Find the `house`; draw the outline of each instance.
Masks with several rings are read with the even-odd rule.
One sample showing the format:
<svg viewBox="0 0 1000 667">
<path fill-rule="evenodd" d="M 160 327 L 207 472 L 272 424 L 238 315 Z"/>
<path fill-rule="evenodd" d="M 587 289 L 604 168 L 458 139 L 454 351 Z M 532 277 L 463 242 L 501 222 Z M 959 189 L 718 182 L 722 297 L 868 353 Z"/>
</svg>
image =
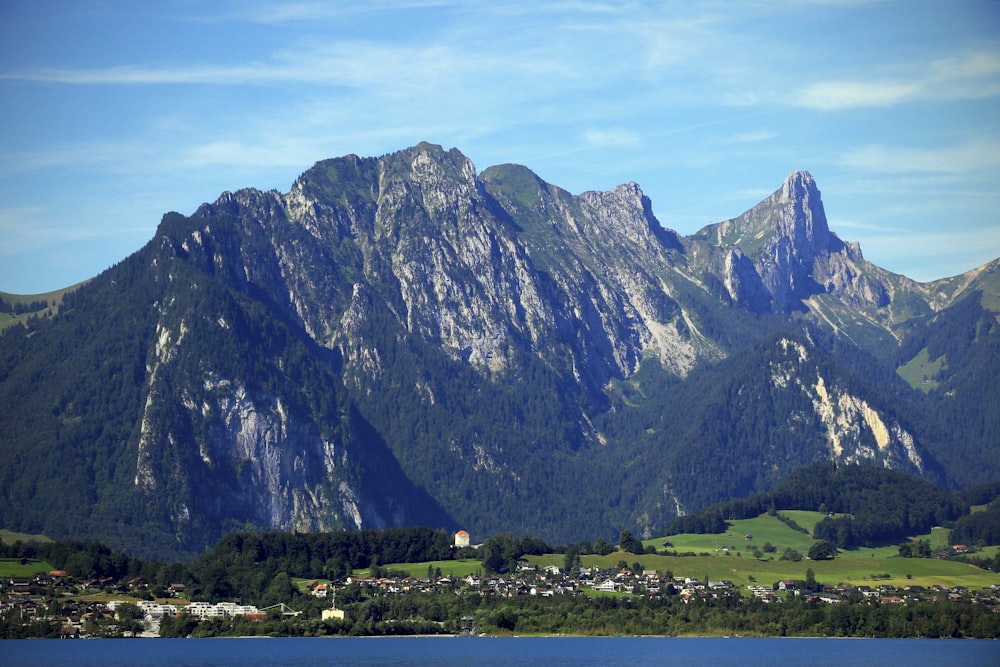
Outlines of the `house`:
<svg viewBox="0 0 1000 667">
<path fill-rule="evenodd" d="M 869 586 L 857 586 L 857 590 L 865 599 L 878 598 L 880 595 L 880 591 L 871 589 Z"/>
<path fill-rule="evenodd" d="M 321 616 L 323 621 L 332 620 L 346 620 L 346 611 L 339 609 L 335 608 L 326 609 L 322 610 Z"/>
<path fill-rule="evenodd" d="M 327 597 L 328 592 L 328 588 L 327 584 L 318 584 L 312 591 L 312 596 L 319 598 L 323 598 Z"/>
<path fill-rule="evenodd" d="M 10 589 L 13 594 L 26 594 L 30 592 L 31 579 L 26 577 L 13 577 L 9 579 L 9 585 Z"/>
<path fill-rule="evenodd" d="M 758 585 L 749 585 L 748 588 L 756 598 L 766 601 L 774 600 L 775 598 L 772 588 L 768 586 Z"/>
<path fill-rule="evenodd" d="M 454 544 L 456 548 L 469 547 L 470 545 L 470 534 L 464 530 L 460 530 L 455 533 L 454 540 Z"/>
</svg>

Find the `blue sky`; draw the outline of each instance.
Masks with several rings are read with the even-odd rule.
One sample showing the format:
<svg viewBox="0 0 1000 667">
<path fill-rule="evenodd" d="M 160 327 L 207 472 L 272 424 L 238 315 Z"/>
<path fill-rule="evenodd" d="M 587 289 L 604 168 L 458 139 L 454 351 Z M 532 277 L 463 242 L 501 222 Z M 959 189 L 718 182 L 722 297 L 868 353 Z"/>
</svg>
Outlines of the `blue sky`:
<svg viewBox="0 0 1000 667">
<path fill-rule="evenodd" d="M 811 170 L 821 190 L 831 228 L 844 240 L 858 240 L 869 261 L 922 281 L 959 274 L 1000 256 L 1000 5 L 992 1 L 796 0 L 661 2 L 371 0 L 367 2 L 87 1 L 6 0 L 0 14 L 0 291 L 34 293 L 56 289 L 95 275 L 147 243 L 165 211 L 188 213 L 227 190 L 249 187 L 287 191 L 296 177 L 318 160 L 348 154 L 376 156 L 426 141 L 460 149 L 481 169 L 504 162 L 524 163 L 546 180 L 576 193 L 633 181 L 641 184 L 662 224 L 683 234 L 737 215 L 777 189 L 792 169 Z"/>
</svg>

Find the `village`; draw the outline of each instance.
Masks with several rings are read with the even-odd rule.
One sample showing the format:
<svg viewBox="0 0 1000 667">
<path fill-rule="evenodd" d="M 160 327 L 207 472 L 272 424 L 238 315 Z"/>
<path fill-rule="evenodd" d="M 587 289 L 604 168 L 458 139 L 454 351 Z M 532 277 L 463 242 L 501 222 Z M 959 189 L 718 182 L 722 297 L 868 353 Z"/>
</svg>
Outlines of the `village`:
<svg viewBox="0 0 1000 667">
<path fill-rule="evenodd" d="M 900 589 L 890 584 L 866 586 L 829 586 L 812 581 L 784 580 L 768 585 L 751 584 L 743 592 L 730 581 L 677 577 L 653 570 L 579 568 L 568 574 L 554 564 L 542 567 L 522 562 L 517 572 L 502 576 L 469 575 L 455 578 L 443 576 L 350 576 L 341 581 L 301 581 L 302 600 L 326 600 L 320 614 L 323 620 L 346 620 L 350 605 L 338 608 L 336 598 L 349 599 L 352 589 L 370 597 L 402 595 L 414 593 L 463 596 L 468 595 L 505 597 L 526 596 L 675 596 L 687 603 L 728 598 L 741 604 L 750 604 L 753 599 L 775 604 L 793 598 L 827 604 L 849 603 L 896 604 L 941 601 L 1000 607 L 1000 583 L 980 592 L 958 587 L 908 585 Z M 167 588 L 168 598 L 151 599 L 149 583 L 138 577 L 127 581 L 93 580 L 78 581 L 59 570 L 30 577 L 6 577 L 0 589 L 0 617 L 20 623 L 43 622 L 59 626 L 59 636 L 69 638 L 112 636 L 158 637 L 160 621 L 167 616 L 185 615 L 200 620 L 240 616 L 252 621 L 263 621 L 270 615 L 288 617 L 303 614 L 284 603 L 262 608 L 236 601 L 211 602 L 188 599 L 186 585 L 176 583 Z"/>
</svg>

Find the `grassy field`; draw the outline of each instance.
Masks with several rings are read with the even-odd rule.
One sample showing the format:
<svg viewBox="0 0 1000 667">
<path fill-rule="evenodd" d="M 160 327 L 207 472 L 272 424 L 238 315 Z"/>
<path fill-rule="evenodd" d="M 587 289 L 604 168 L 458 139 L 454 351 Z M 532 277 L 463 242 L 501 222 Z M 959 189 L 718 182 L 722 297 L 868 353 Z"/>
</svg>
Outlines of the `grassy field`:
<svg viewBox="0 0 1000 667">
<path fill-rule="evenodd" d="M 618 552 L 605 556 L 583 556 L 583 565 L 610 568 L 624 560 L 629 566 L 637 562 L 645 569 L 654 569 L 661 573 L 671 572 L 674 576 L 716 580 L 727 579 L 742 587 L 752 583 L 770 585 L 783 579 L 806 579 L 806 570 L 812 569 L 817 580 L 825 584 L 869 585 L 890 584 L 900 588 L 907 585 L 934 586 L 965 586 L 971 589 L 981 589 L 1000 582 L 1000 574 L 984 571 L 963 563 L 934 559 L 899 558 L 896 546 L 843 551 L 832 561 L 784 561 L 779 558 L 786 548 L 796 549 L 804 557 L 814 541 L 811 536 L 791 528 L 776 517 L 764 515 L 753 519 L 733 521 L 726 533 L 713 535 L 683 534 L 644 542 L 663 551 L 662 543 L 667 539 L 673 546 L 668 549 L 679 553 L 694 552 L 695 556 L 636 555 Z M 825 515 L 818 512 L 781 511 L 798 525 L 810 531 Z M 912 538 L 929 540 L 933 548 L 942 548 L 948 545 L 948 530 L 936 528 L 930 533 Z M 528 558 L 540 565 L 554 564 L 562 567 L 562 554 Z M 777 552 L 763 554 L 762 559 L 755 559 L 752 554 L 769 542 Z M 982 553 L 990 556 L 998 547 L 990 547 Z M 746 540 L 745 535 L 752 535 L 752 540 Z"/>
<path fill-rule="evenodd" d="M 584 565 L 611 569 L 623 560 L 630 564 L 637 562 L 645 569 L 653 569 L 661 573 L 671 572 L 675 577 L 690 577 L 702 580 L 707 576 L 712 581 L 726 579 L 741 587 L 751 584 L 771 585 L 783 579 L 805 579 L 807 570 L 812 569 L 817 580 L 827 585 L 868 585 L 891 584 L 900 588 L 907 585 L 921 585 L 927 587 L 937 584 L 949 587 L 960 585 L 979 590 L 1000 583 L 1000 574 L 983 571 L 966 564 L 936 559 L 904 559 L 897 556 L 877 557 L 868 550 L 869 557 L 850 552 L 830 561 L 803 561 L 758 560 L 748 556 L 716 555 L 678 557 L 655 555 L 635 555 L 617 552 L 607 556 L 583 556 L 582 561 Z M 562 554 L 528 558 L 540 565 L 562 563 Z"/>
<path fill-rule="evenodd" d="M 45 308 L 34 312 L 17 315 L 5 312 L 0 312 L 0 332 L 18 322 L 23 322 L 32 316 L 47 317 L 57 313 L 65 295 L 85 283 L 80 283 L 64 289 L 42 294 L 30 295 L 19 295 L 0 292 L 0 298 L 7 304 L 20 304 L 27 305 L 36 301 L 46 301 L 49 305 Z"/>
<path fill-rule="evenodd" d="M 794 530 L 774 516 L 763 515 L 757 518 L 732 521 L 726 532 L 719 534 L 682 534 L 645 541 L 646 545 L 661 549 L 664 541 L 668 541 L 672 546 L 667 549 L 681 553 L 692 551 L 698 553 L 724 553 L 722 548 L 728 548 L 730 553 L 742 552 L 745 557 L 768 543 L 777 548 L 779 556 L 786 548 L 794 549 L 805 555 L 814 541 L 810 535 Z M 783 511 L 782 513 L 810 532 L 815 524 L 826 515 L 816 512 L 793 511 Z M 747 535 L 753 536 L 751 540 L 746 539 Z"/>
<path fill-rule="evenodd" d="M 54 569 L 50 563 L 44 561 L 29 559 L 26 564 L 22 565 L 20 559 L 0 559 L 0 577 L 32 577 L 39 573 L 47 574 Z"/>
<path fill-rule="evenodd" d="M 464 559 L 460 560 L 449 560 L 425 562 L 413 564 L 398 563 L 385 565 L 384 569 L 394 571 L 403 571 L 414 577 L 418 578 L 427 576 L 429 567 L 434 572 L 440 569 L 442 576 L 453 578 L 463 578 L 473 574 L 482 573 L 482 561 L 473 559 Z M 370 570 L 356 570 L 355 573 L 359 576 L 368 576 Z"/>
<path fill-rule="evenodd" d="M 913 387 L 926 393 L 938 386 L 939 382 L 935 378 L 944 366 L 945 360 L 943 356 L 934 360 L 929 360 L 929 353 L 927 348 L 923 348 L 913 359 L 897 369 L 897 374 Z"/>
<path fill-rule="evenodd" d="M 3 529 L 0 529 L 0 541 L 6 544 L 12 544 L 17 541 L 28 542 L 32 542 L 45 543 L 53 541 L 44 535 L 19 533 Z"/>
</svg>

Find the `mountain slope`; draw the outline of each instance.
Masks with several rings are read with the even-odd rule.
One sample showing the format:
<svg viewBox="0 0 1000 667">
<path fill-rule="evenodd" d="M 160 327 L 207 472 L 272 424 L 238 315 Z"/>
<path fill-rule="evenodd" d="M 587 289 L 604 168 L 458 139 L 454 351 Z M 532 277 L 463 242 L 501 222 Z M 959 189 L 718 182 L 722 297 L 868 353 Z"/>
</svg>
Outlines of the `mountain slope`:
<svg viewBox="0 0 1000 667">
<path fill-rule="evenodd" d="M 944 323 L 978 321 L 987 336 L 947 357 L 954 382 L 970 382 L 993 340 L 986 309 L 967 314 L 967 298 L 996 304 L 995 270 L 923 286 L 877 268 L 829 231 L 818 189 L 807 172 L 794 172 L 775 194 L 743 215 L 686 238 L 662 227 L 636 183 L 573 196 L 518 165 L 493 166 L 480 174 L 461 152 L 424 144 L 378 158 L 350 156 L 319 162 L 300 176 L 287 194 L 249 190 L 227 193 L 189 216 L 167 214 L 148 246 L 65 297 L 58 314 L 11 327 L 0 339 L 0 421 L 2 521 L 9 528 L 60 536 L 96 537 L 146 554 L 195 553 L 234 526 L 321 529 L 415 524 L 469 529 L 477 536 L 503 531 L 538 533 L 556 541 L 615 534 L 624 526 L 652 533 L 682 511 L 770 487 L 801 466 L 820 459 L 892 467 L 955 486 L 1000 473 L 989 435 L 974 419 L 947 433 L 929 415 L 955 408 L 937 394 L 911 388 L 895 370 L 932 343 Z M 961 409 L 974 413 L 997 395 L 969 396 Z"/>
</svg>

